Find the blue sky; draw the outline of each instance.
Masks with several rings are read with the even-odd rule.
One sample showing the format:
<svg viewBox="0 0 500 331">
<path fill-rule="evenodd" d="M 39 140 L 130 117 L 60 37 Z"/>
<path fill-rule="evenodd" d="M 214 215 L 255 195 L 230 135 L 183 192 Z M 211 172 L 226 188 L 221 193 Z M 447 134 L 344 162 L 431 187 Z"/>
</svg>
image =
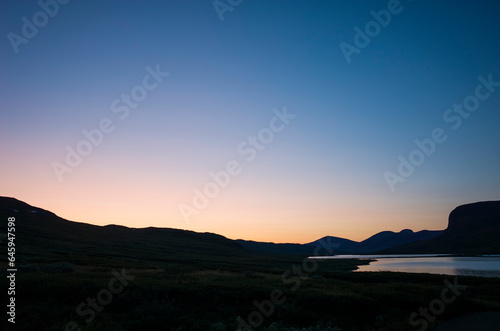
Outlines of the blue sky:
<svg viewBox="0 0 500 331">
<path fill-rule="evenodd" d="M 480 76 L 500 82 L 500 26 L 497 15 L 500 5 L 494 1 L 469 2 L 465 1 L 400 1 L 399 11 L 348 64 L 339 45 L 342 41 L 354 45 L 355 27 L 362 29 L 373 19 L 371 11 L 387 10 L 389 1 L 351 2 L 307 1 L 243 1 L 220 19 L 211 1 L 90 1 L 59 4 L 59 11 L 15 52 L 7 34 L 22 35 L 23 16 L 33 23 L 33 16 L 42 10 L 37 1 L 21 1 L 2 5 L 0 25 L 3 37 L 1 45 L 0 151 L 2 155 L 1 193 L 53 211 L 66 218 L 98 224 L 122 224 L 135 227 L 160 226 L 215 232 L 234 238 L 274 241 L 308 242 L 327 234 L 361 240 L 380 230 L 445 229 L 449 211 L 461 203 L 498 199 L 500 192 L 500 157 L 497 146 L 500 139 L 500 92 L 492 92 L 456 131 L 442 119 L 445 111 L 474 93 Z M 396 173 L 400 155 L 407 157 L 416 147 L 414 141 L 429 138 L 434 128 L 442 128 L 448 138 L 392 192 L 383 174 L 388 171 Z M 60 182 L 51 164 L 65 161 L 66 145 L 75 148 L 84 137 L 81 131 L 96 128 L 102 118 L 111 118 L 115 127 L 71 173 L 65 173 Z M 181 204 L 192 206 L 193 189 L 201 189 L 212 180 L 209 173 L 220 171 L 233 158 L 239 161 L 243 170 L 196 215 L 187 221 L 178 210 Z M 237 152 L 238 145 L 267 126 L 275 109 L 297 115 L 250 164 Z M 111 109 L 111 103 L 140 84 L 148 73 L 147 69 L 157 67 L 170 74 L 122 121 Z"/>
</svg>

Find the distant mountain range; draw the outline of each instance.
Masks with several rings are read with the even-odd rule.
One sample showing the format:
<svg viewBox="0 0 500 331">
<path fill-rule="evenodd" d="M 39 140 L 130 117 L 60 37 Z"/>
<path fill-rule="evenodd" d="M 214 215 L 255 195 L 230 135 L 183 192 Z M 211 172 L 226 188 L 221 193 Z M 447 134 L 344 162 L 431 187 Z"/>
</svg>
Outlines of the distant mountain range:
<svg viewBox="0 0 500 331">
<path fill-rule="evenodd" d="M 240 240 L 232 240 L 213 233 L 197 233 L 192 231 L 164 228 L 145 228 L 135 229 L 117 225 L 99 226 L 65 220 L 50 212 L 33 206 L 13 198 L 0 197 L 0 218 L 5 220 L 0 223 L 0 242 L 5 240 L 7 217 L 16 217 L 16 252 L 18 247 L 21 253 L 39 254 L 52 259 L 61 257 L 78 259 L 82 255 L 97 255 L 101 252 L 120 258 L 134 259 L 138 261 L 147 258 L 151 260 L 151 252 L 154 251 L 154 258 L 163 261 L 201 261 L 208 257 L 213 258 L 219 256 L 221 260 L 226 256 L 248 256 L 252 254 L 281 255 L 313 255 L 317 247 L 327 247 L 334 254 L 405 253 L 419 254 L 426 253 L 477 254 L 500 254 L 500 201 L 481 202 L 459 206 L 450 213 L 448 228 L 442 231 L 431 231 L 425 230 L 417 232 L 407 229 L 398 232 L 384 231 L 376 234 L 365 240 L 358 242 L 342 238 L 327 236 L 307 244 L 280 244 Z"/>
<path fill-rule="evenodd" d="M 384 253 L 441 253 L 464 254 L 500 254 L 500 201 L 487 201 L 463 205 L 456 208 L 450 213 L 448 225 L 441 236 L 432 239 L 413 242 L 384 251 Z"/>
<path fill-rule="evenodd" d="M 377 252 L 417 241 L 433 239 L 442 235 L 444 231 L 434 231 L 424 230 L 417 232 L 407 229 L 405 229 L 399 232 L 386 231 L 380 232 L 360 242 L 356 242 L 339 238 L 331 237 L 326 237 L 312 243 L 316 246 L 320 244 L 320 241 L 341 244 L 337 248 L 332 247 L 333 251 L 337 250 L 345 253 L 358 254 L 365 254 Z"/>
<path fill-rule="evenodd" d="M 240 240 L 237 241 L 245 248 L 256 252 L 278 254 L 308 254 L 312 255 L 317 246 L 330 249 L 328 251 L 336 255 L 345 254 L 366 254 L 379 252 L 383 250 L 389 249 L 417 241 L 433 239 L 442 235 L 444 231 L 431 231 L 425 230 L 417 232 L 407 229 L 398 232 L 384 231 L 376 234 L 363 241 L 359 242 L 337 237 L 327 236 L 310 243 L 304 244 L 279 244 Z M 323 253 L 327 251 L 322 250 Z"/>
<path fill-rule="evenodd" d="M 15 217 L 15 233 L 16 257 L 22 265 L 24 257 L 29 257 L 25 262 L 64 261 L 70 261 L 76 263 L 85 263 L 90 257 L 98 262 L 102 257 L 111 258 L 118 261 L 123 260 L 131 261 L 140 266 L 146 261 L 153 261 L 177 263 L 182 262 L 186 264 L 227 259 L 232 257 L 236 259 L 243 256 L 249 256 L 248 252 L 235 241 L 213 233 L 200 233 L 184 230 L 152 227 L 135 229 L 116 225 L 99 226 L 66 220 L 49 211 L 35 207 L 13 198 L 0 197 L 0 246 L 6 245 L 7 221 L 8 217 Z"/>
<path fill-rule="evenodd" d="M 276 244 L 237 240 L 241 245 L 247 249 L 259 252 L 264 252 L 276 254 L 312 254 L 318 246 L 327 246 L 335 255 L 348 254 L 371 254 L 375 253 L 386 254 L 500 254 L 500 201 L 488 201 L 462 205 L 456 208 L 450 213 L 448 226 L 445 230 L 435 231 L 424 230 L 417 232 L 407 229 L 398 232 L 384 231 L 376 234 L 363 241 L 359 242 L 337 237 L 327 236 L 311 243 L 302 245 L 296 244 Z"/>
</svg>

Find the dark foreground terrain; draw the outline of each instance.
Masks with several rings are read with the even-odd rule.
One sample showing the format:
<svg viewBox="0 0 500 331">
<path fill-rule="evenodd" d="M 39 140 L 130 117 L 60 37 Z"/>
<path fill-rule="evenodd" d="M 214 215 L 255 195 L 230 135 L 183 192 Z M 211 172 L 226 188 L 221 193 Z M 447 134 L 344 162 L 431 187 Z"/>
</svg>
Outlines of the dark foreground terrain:
<svg viewBox="0 0 500 331">
<path fill-rule="evenodd" d="M 74 265 L 74 271 L 18 271 L 16 282 L 16 296 L 17 308 L 15 329 L 20 330 L 66 330 L 77 326 L 82 330 L 237 330 L 239 317 L 249 323 L 262 324 L 262 330 L 287 330 L 291 327 L 310 328 L 307 330 L 419 330 L 426 318 L 421 316 L 414 318 L 415 328 L 408 323 L 410 315 L 430 305 L 433 300 L 440 299 L 447 279 L 451 284 L 458 282 L 460 293 L 453 302 L 444 305 L 444 311 L 428 326 L 429 330 L 449 319 L 473 312 L 500 311 L 500 280 L 432 275 L 417 275 L 393 273 L 352 273 L 341 271 L 351 266 L 349 261 L 320 263 L 316 271 L 309 274 L 301 266 L 301 260 L 289 261 L 288 266 L 279 271 L 272 262 L 267 266 L 230 267 L 225 265 L 218 269 L 194 265 L 152 263 L 152 268 L 138 268 L 125 261 L 110 260 L 108 266 L 93 266 L 90 259 L 88 265 Z M 294 263 L 303 274 L 300 280 L 293 272 Z M 8 288 L 4 276 L 1 288 Z"/>
<path fill-rule="evenodd" d="M 500 312 L 500 279 L 399 273 L 354 273 L 350 271 L 366 261 L 346 260 L 311 261 L 304 256 L 281 256 L 261 255 L 247 251 L 235 242 L 221 236 L 168 229 L 130 229 L 122 227 L 101 227 L 66 221 L 49 212 L 35 208 L 18 201 L 2 198 L 0 202 L 1 234 L 6 234 L 7 217 L 16 217 L 16 232 L 15 325 L 6 321 L 9 317 L 4 311 L 3 323 L 8 330 L 233 330 L 239 329 L 281 330 L 433 330 L 448 320 L 478 312 Z M 1 267 L 4 272 L 0 282 L 2 291 L 8 292 L 9 284 L 6 262 Z M 1 249 L 7 257 L 7 239 L 2 236 Z M 7 296 L 3 296 L 3 308 L 8 304 Z"/>
</svg>

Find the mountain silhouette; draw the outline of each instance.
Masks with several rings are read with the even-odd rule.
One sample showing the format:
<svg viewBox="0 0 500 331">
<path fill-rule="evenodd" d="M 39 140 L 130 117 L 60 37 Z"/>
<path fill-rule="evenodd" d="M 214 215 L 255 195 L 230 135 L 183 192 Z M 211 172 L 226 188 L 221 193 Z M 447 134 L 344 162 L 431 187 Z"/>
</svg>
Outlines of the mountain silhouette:
<svg viewBox="0 0 500 331">
<path fill-rule="evenodd" d="M 339 245 L 336 247 L 332 247 L 334 254 L 364 254 L 375 253 L 387 249 L 392 248 L 417 241 L 435 238 L 442 235 L 443 231 L 434 231 L 424 230 L 417 232 L 407 229 L 406 229 L 399 232 L 385 231 L 380 232 L 360 242 L 357 242 L 346 239 L 328 236 L 314 242 L 310 243 L 310 245 L 319 246 L 321 241 L 325 242 L 328 241 Z"/>
<path fill-rule="evenodd" d="M 114 225 L 100 226 L 66 220 L 49 211 L 35 207 L 13 198 L 0 197 L 0 217 L 5 220 L 9 217 L 15 217 L 16 239 L 16 254 L 20 259 L 24 256 L 41 256 L 47 260 L 65 260 L 78 262 L 87 257 L 99 257 L 103 256 L 137 262 L 139 266 L 144 260 L 179 262 L 200 261 L 217 258 L 221 260 L 225 257 L 233 257 L 248 256 L 248 251 L 235 241 L 214 233 L 199 233 L 185 230 L 165 228 L 129 228 L 124 226 Z M 0 222 L 0 232 L 4 238 L 7 231 L 7 222 Z"/>
<path fill-rule="evenodd" d="M 384 251 L 386 253 L 438 253 L 461 254 L 500 254 L 500 201 L 484 201 L 458 206 L 449 215 L 448 227 L 444 230 L 442 235 L 433 239 L 415 242 Z"/>
<path fill-rule="evenodd" d="M 154 251 L 154 258 L 163 261 L 198 261 L 219 256 L 221 260 L 226 257 L 250 256 L 254 253 L 272 255 L 314 255 L 318 247 L 323 248 L 320 253 L 343 254 L 396 253 L 415 254 L 432 253 L 469 254 L 500 254 L 500 201 L 478 202 L 457 207 L 450 213 L 448 227 L 442 231 L 431 231 L 425 230 L 417 232 L 407 229 L 398 232 L 382 231 L 360 242 L 338 237 L 327 236 L 307 244 L 280 244 L 241 240 L 232 240 L 220 235 L 211 233 L 198 233 L 192 231 L 168 228 L 132 228 L 116 225 L 100 226 L 66 220 L 49 211 L 28 204 L 14 198 L 0 197 L 0 218 L 16 217 L 16 239 L 23 243 L 16 247 L 16 251 L 21 254 L 25 253 L 40 254 L 49 259 L 61 260 L 61 256 L 78 260 L 83 255 L 98 255 L 104 252 L 108 255 L 130 260 L 151 259 L 151 252 Z M 7 222 L 1 222 L 0 227 L 2 242 L 7 230 Z"/>
</svg>

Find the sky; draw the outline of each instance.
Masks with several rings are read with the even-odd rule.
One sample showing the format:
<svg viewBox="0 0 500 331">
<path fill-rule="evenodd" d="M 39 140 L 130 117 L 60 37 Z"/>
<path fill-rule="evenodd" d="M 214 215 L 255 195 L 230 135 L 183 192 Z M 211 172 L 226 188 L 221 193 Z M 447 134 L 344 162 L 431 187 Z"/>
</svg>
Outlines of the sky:
<svg viewBox="0 0 500 331">
<path fill-rule="evenodd" d="M 476 2 L 462 1 L 296 1 L 200 0 L 184 1 L 65 1 L 45 0 L 4 2 L 0 14 L 0 195 L 13 197 L 51 211 L 64 218 L 98 225 L 117 224 L 132 227 L 165 227 L 217 233 L 232 239 L 304 243 L 329 235 L 360 241 L 380 231 L 446 229 L 449 212 L 459 204 L 500 199 L 500 46 L 499 2 L 493 0 Z"/>
</svg>

